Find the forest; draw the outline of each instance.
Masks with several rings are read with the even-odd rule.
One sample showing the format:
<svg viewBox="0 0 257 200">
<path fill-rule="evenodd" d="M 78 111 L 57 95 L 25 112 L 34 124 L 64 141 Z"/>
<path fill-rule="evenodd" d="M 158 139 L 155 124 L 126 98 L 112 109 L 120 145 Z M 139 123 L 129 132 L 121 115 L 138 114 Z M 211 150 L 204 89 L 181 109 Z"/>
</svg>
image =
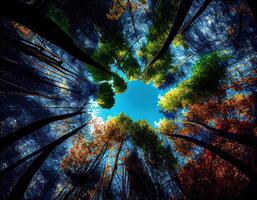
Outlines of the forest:
<svg viewBox="0 0 257 200">
<path fill-rule="evenodd" d="M 0 200 L 257 200 L 257 2 L 253 0 L 9 0 L 0 2 Z"/>
</svg>

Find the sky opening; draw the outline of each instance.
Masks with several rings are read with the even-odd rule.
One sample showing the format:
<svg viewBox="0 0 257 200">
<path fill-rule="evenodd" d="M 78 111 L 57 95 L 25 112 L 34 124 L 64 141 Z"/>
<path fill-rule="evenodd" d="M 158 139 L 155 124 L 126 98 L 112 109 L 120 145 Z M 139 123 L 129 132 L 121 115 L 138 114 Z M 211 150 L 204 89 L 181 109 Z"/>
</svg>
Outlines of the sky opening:
<svg viewBox="0 0 257 200">
<path fill-rule="evenodd" d="M 154 126 L 154 122 L 158 122 L 161 118 L 165 117 L 159 112 L 158 103 L 158 96 L 161 95 L 162 91 L 156 88 L 151 84 L 146 84 L 141 81 L 128 81 L 128 87 L 125 93 L 115 95 L 115 105 L 110 109 L 104 109 L 100 108 L 98 116 L 103 118 L 103 120 L 107 120 L 110 117 L 118 116 L 117 115 L 122 112 L 129 116 L 134 120 L 145 120 L 153 126 Z"/>
</svg>

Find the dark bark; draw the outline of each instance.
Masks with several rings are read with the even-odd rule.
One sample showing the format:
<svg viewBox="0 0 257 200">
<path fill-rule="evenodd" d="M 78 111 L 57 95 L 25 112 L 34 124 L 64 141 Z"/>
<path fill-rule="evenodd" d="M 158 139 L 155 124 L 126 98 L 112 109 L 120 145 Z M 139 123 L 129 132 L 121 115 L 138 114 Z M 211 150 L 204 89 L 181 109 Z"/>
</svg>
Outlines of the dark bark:
<svg viewBox="0 0 257 200">
<path fill-rule="evenodd" d="M 176 16 L 172 27 L 164 43 L 159 51 L 144 69 L 143 73 L 153 64 L 164 55 L 164 53 L 168 50 L 170 45 L 175 37 L 179 32 L 179 31 L 190 8 L 193 1 L 194 0 L 181 0 Z"/>
<path fill-rule="evenodd" d="M 225 151 L 219 148 L 207 143 L 191 137 L 187 136 L 174 134 L 170 134 L 170 137 L 177 138 L 193 143 L 203 148 L 208 150 L 221 158 L 229 163 L 235 167 L 251 180 L 255 182 L 257 181 L 257 174 L 255 170 L 248 167 L 245 163 L 238 159 L 233 156 Z"/>
<path fill-rule="evenodd" d="M 184 27 L 180 33 L 183 34 L 188 31 L 189 31 L 189 30 L 194 22 L 198 17 L 202 15 L 202 13 L 206 10 L 209 5 L 213 0 L 205 0 L 203 4 L 202 4 L 200 8 L 195 14 L 188 22 Z"/>
<path fill-rule="evenodd" d="M 256 1 L 252 0 L 248 0 L 246 1 L 252 13 L 254 18 L 255 18 L 255 23 L 257 23 L 257 10 Z"/>
<path fill-rule="evenodd" d="M 51 100 L 60 100 L 62 99 L 56 96 L 51 96 L 44 94 L 41 93 L 33 90 L 32 89 L 28 89 L 10 81 L 0 78 L 0 82 L 1 82 L 10 86 L 13 89 L 7 88 L 0 88 L 0 90 L 3 94 L 7 95 L 12 94 L 17 95 L 21 94 L 25 96 L 29 95 L 36 96 L 37 96 Z"/>
<path fill-rule="evenodd" d="M 69 138 L 73 136 L 77 133 L 89 123 L 87 121 L 86 123 L 82 125 L 74 130 L 61 137 L 55 141 L 50 144 L 49 144 L 48 148 L 43 151 L 30 165 L 25 171 L 19 179 L 15 185 L 11 192 L 7 198 L 7 200 L 22 200 L 26 191 L 26 190 L 30 183 L 33 177 L 47 158 L 57 147 Z"/>
<path fill-rule="evenodd" d="M 0 31 L 1 35 L 1 41 L 2 43 L 14 48 L 30 56 L 34 56 L 37 59 L 47 64 L 64 74 L 72 77 L 76 80 L 79 75 L 66 68 L 60 65 L 63 63 L 56 60 L 50 56 L 44 53 L 34 46 L 32 46 L 28 44 L 25 43 L 27 42 L 22 42 L 17 38 L 13 36 L 10 35 L 10 33 L 7 37 L 6 33 L 1 33 Z"/>
<path fill-rule="evenodd" d="M 115 172 L 116 172 L 118 164 L 119 156 L 122 149 L 123 143 L 124 143 L 124 139 L 122 139 L 119 145 L 115 160 L 113 167 L 113 168 L 110 179 L 108 185 L 106 192 L 106 199 L 109 199 L 110 195 L 111 188 Z"/>
<path fill-rule="evenodd" d="M 135 24 L 134 18 L 132 10 L 132 5 L 131 0 L 127 0 L 129 11 L 132 24 L 133 28 L 134 28 L 135 36 L 136 38 L 137 36 L 137 30 Z"/>
<path fill-rule="evenodd" d="M 204 124 L 198 122 L 188 121 L 189 122 L 184 122 L 186 123 L 197 126 L 217 136 L 219 136 L 227 139 L 238 143 L 254 149 L 257 150 L 257 138 L 253 136 L 251 138 L 251 134 L 247 135 L 237 134 L 229 132 L 228 132 L 214 128 Z"/>
<path fill-rule="evenodd" d="M 0 151 L 1 151 L 6 148 L 10 145 L 22 138 L 29 135 L 30 134 L 34 131 L 35 131 L 50 123 L 61 120 L 69 118 L 83 113 L 81 110 L 79 111 L 67 114 L 62 115 L 58 115 L 44 118 L 33 122 L 32 123 L 25 126 L 5 136 L 0 138 Z"/>
<path fill-rule="evenodd" d="M 19 1 L 9 0 L 1 4 L 0 9 L 0 15 L 5 16 L 20 23 L 51 42 L 66 51 L 79 60 L 101 70 L 106 73 L 113 75 L 113 73 L 105 67 L 101 65 L 94 60 L 75 45 L 73 41 L 61 28 L 48 18 L 37 11 L 37 9 L 33 7 Z"/>
</svg>

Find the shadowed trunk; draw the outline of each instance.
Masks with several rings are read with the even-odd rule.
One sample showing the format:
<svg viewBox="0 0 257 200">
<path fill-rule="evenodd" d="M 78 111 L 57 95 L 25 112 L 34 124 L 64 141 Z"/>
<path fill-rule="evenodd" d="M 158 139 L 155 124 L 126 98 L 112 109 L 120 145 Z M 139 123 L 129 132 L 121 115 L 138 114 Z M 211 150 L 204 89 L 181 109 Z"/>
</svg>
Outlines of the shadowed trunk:
<svg viewBox="0 0 257 200">
<path fill-rule="evenodd" d="M 187 121 L 186 124 L 190 124 L 196 126 L 197 126 L 217 136 L 219 136 L 227 139 L 238 143 L 254 149 L 257 150 L 257 138 L 253 137 L 252 138 L 250 133 L 247 137 L 247 135 L 243 135 L 229 132 L 223 131 L 209 126 L 204 124 L 198 123 L 200 122 Z"/>
<path fill-rule="evenodd" d="M 164 55 L 164 53 L 168 50 L 170 45 L 175 37 L 178 33 L 190 8 L 193 1 L 194 0 L 181 0 L 176 16 L 172 27 L 164 43 L 159 51 L 144 69 L 143 73 L 147 71 L 148 68 Z"/>
<path fill-rule="evenodd" d="M 206 10 L 209 5 L 213 0 L 205 0 L 203 4 L 202 4 L 200 8 L 195 14 L 184 27 L 180 33 L 183 34 L 188 31 L 189 31 L 189 30 L 194 22 L 198 17 L 202 15 L 202 13 Z"/>
<path fill-rule="evenodd" d="M 17 182 L 11 192 L 7 198 L 7 200 L 22 200 L 26 191 L 26 190 L 30 183 L 33 177 L 47 158 L 57 147 L 69 138 L 73 136 L 86 126 L 89 123 L 87 122 L 85 123 L 79 127 L 63 136 L 58 139 L 50 144 L 49 144 L 48 148 L 43 151 L 30 165 L 22 175 Z"/>
<path fill-rule="evenodd" d="M 228 153 L 223 150 L 212 145 L 194 138 L 182 135 L 173 134 L 169 134 L 169 136 L 175 138 L 179 138 L 186 141 L 193 143 L 203 148 L 208 150 L 221 158 L 229 163 L 235 167 L 251 180 L 255 182 L 257 181 L 257 175 L 256 171 L 247 166 L 245 163 Z"/>
<path fill-rule="evenodd" d="M 40 13 L 33 7 L 21 2 L 13 0 L 9 0 L 1 4 L 0 9 L 0 15 L 5 16 L 20 23 L 51 42 L 66 51 L 79 60 L 101 70 L 106 73 L 113 75 L 113 73 L 105 67 L 101 65 L 94 60 L 75 45 L 73 41 L 60 27 L 48 18 Z"/>
<path fill-rule="evenodd" d="M 79 111 L 67 114 L 62 115 L 58 115 L 44 118 L 33 122 L 32 123 L 25 126 L 5 136 L 0 138 L 0 151 L 1 151 L 17 141 L 22 138 L 29 135 L 30 134 L 34 131 L 39 129 L 46 125 L 53 122 L 69 118 L 83 113 L 81 110 Z"/>
<path fill-rule="evenodd" d="M 122 139 L 119 145 L 115 160 L 113 167 L 113 169 L 111 175 L 110 180 L 108 184 L 108 186 L 106 192 L 106 199 L 109 199 L 110 192 L 114 176 L 117 169 L 119 157 L 121 151 L 123 146 L 124 140 L 125 139 Z"/>
</svg>

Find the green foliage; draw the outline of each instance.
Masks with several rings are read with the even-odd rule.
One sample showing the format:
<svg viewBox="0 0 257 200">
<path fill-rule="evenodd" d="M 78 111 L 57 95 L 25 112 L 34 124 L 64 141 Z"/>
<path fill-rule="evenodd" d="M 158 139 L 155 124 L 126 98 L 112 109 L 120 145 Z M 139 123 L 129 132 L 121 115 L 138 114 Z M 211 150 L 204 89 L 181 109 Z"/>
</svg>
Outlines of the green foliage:
<svg viewBox="0 0 257 200">
<path fill-rule="evenodd" d="M 167 112 L 171 112 L 175 111 L 179 108 L 185 107 L 192 103 L 199 101 L 203 97 L 211 95 L 218 90 L 219 85 L 220 81 L 224 78 L 225 74 L 225 68 L 221 62 L 227 58 L 227 57 L 218 53 L 213 53 L 202 57 L 194 66 L 192 72 L 192 76 L 188 79 L 180 83 L 176 88 L 172 89 L 168 92 L 160 99 L 159 104 L 163 110 Z"/>
<path fill-rule="evenodd" d="M 150 83 L 151 81 L 154 83 L 155 87 L 159 87 L 161 85 L 166 82 L 167 75 L 174 67 L 172 63 L 173 61 L 171 53 L 167 51 L 162 58 L 161 58 L 156 62 L 142 75 L 141 80 L 142 80 L 146 83 Z M 140 49 L 141 52 L 138 52 L 138 55 L 144 60 L 149 60 L 153 57 L 155 56 L 155 55 L 161 47 L 163 40 L 158 39 L 160 40 L 154 41 L 156 42 L 151 41 Z M 140 53 L 143 52 L 145 53 Z"/>
<path fill-rule="evenodd" d="M 112 122 L 113 120 L 116 124 L 116 128 L 117 126 L 123 133 L 123 135 L 127 135 L 129 132 L 132 126 L 132 122 L 133 122 L 131 118 L 123 113 L 121 113 L 117 116 L 112 118 Z"/>
<path fill-rule="evenodd" d="M 110 83 L 104 82 L 99 85 L 99 89 L 96 100 L 99 106 L 104 107 L 102 108 L 110 109 L 114 104 L 115 103 L 114 94 L 112 87 Z"/>
<path fill-rule="evenodd" d="M 188 44 L 185 40 L 184 35 L 180 34 L 179 34 L 174 38 L 173 43 L 173 45 L 175 48 L 181 46 L 185 48 L 188 48 Z"/>
<path fill-rule="evenodd" d="M 169 164 L 167 165 L 171 167 L 172 167 L 174 163 L 174 158 L 170 149 L 164 146 L 158 136 L 154 129 L 144 120 L 140 120 L 133 123 L 133 127 L 131 133 L 132 140 L 135 146 L 140 147 L 148 158 L 152 161 L 153 161 L 155 165 Z"/>
<path fill-rule="evenodd" d="M 161 120 L 160 120 L 158 128 L 158 131 L 163 135 L 168 135 L 173 133 L 176 129 L 176 124 L 172 121 L 174 120 L 170 120 L 165 118 Z"/>
<path fill-rule="evenodd" d="M 113 83 L 114 89 L 116 94 L 123 93 L 127 88 L 127 84 L 124 79 L 117 75 L 118 76 L 114 76 L 113 81 L 114 81 Z"/>
<path fill-rule="evenodd" d="M 149 26 L 149 31 L 146 37 L 148 42 L 139 49 L 138 55 L 142 60 L 146 62 L 152 59 L 158 52 L 161 47 L 167 36 L 175 16 L 176 10 L 178 5 L 177 1 L 162 0 L 157 2 L 156 3 L 152 11 L 152 23 L 150 27 Z M 173 59 L 171 52 L 167 51 L 162 58 L 161 58 L 155 63 L 143 74 L 141 78 L 145 83 L 149 83 L 152 81 L 156 88 L 161 85 L 166 82 L 168 72 L 171 72 L 174 67 L 172 63 Z M 166 14 L 169 13 L 169 15 Z"/>
<path fill-rule="evenodd" d="M 105 81 L 110 81 L 112 78 L 112 76 L 108 73 L 96 68 L 89 65 L 84 64 L 86 65 L 85 66 L 90 74 L 91 74 L 94 80 L 94 81 L 98 82 Z M 111 68 L 107 66 L 109 70 Z"/>
<path fill-rule="evenodd" d="M 136 80 L 139 76 L 141 73 L 141 69 L 139 64 L 137 60 L 133 57 L 132 53 L 128 53 L 130 54 L 123 60 L 123 67 L 122 67 L 124 70 L 126 75 L 129 80 Z"/>
<path fill-rule="evenodd" d="M 53 3 L 48 6 L 48 11 L 47 16 L 61 28 L 65 32 L 69 35 L 71 35 L 71 31 L 70 22 L 66 14 L 59 8 L 54 4 Z"/>
</svg>

